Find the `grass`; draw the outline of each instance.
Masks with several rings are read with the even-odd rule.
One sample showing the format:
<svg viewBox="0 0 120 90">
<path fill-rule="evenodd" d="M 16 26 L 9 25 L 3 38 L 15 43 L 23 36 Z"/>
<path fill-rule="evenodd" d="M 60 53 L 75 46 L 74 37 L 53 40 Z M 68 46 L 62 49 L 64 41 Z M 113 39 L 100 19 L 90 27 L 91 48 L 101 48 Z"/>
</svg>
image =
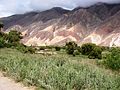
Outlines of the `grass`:
<svg viewBox="0 0 120 90">
<path fill-rule="evenodd" d="M 6 72 L 8 76 L 13 78 L 17 81 L 19 82 L 23 82 L 26 85 L 30 85 L 38 87 L 37 89 L 40 90 L 120 90 L 120 78 L 119 76 L 114 74 L 110 74 L 108 71 L 103 68 L 101 68 L 96 65 L 94 60 L 90 60 L 83 56 L 75 56 L 77 57 L 70 56 L 64 53 L 60 53 L 56 55 L 49 56 L 45 56 L 38 54 L 24 54 L 17 51 L 18 50 L 3 48 L 5 49 L 0 49 L 0 68 L 1 70 Z"/>
</svg>

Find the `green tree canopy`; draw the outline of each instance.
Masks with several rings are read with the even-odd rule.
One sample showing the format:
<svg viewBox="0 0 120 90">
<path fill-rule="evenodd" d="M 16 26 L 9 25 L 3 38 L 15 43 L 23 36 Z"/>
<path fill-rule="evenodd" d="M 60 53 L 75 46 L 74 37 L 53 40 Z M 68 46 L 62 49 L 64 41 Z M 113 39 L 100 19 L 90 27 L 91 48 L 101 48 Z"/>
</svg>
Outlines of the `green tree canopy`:
<svg viewBox="0 0 120 90">
<path fill-rule="evenodd" d="M 69 42 L 67 43 L 66 44 L 66 50 L 68 54 L 73 54 L 74 52 L 75 49 L 76 51 L 77 45 L 75 42 Z"/>
<path fill-rule="evenodd" d="M 0 24 L 0 32 L 2 27 L 3 29 L 4 25 L 1 21 Z"/>
<path fill-rule="evenodd" d="M 12 29 L 9 33 L 7 38 L 9 43 L 14 43 L 19 42 L 22 38 L 21 33 L 17 31 L 13 30 Z"/>
<path fill-rule="evenodd" d="M 90 51 L 94 51 L 92 50 L 97 46 L 95 44 L 89 43 L 85 43 L 87 44 L 83 44 L 81 47 L 81 53 L 84 55 L 88 55 L 92 52 Z"/>
</svg>

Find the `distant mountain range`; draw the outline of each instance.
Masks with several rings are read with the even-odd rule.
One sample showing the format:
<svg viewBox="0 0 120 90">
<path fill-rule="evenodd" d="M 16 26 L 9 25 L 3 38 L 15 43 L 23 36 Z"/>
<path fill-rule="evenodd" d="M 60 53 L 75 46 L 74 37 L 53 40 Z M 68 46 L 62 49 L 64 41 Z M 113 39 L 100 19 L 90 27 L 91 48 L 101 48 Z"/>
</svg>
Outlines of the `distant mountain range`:
<svg viewBox="0 0 120 90">
<path fill-rule="evenodd" d="M 26 45 L 38 45 L 36 46 L 45 45 L 63 45 L 67 42 L 72 41 L 74 41 L 80 45 L 84 43 L 94 43 L 98 45 L 109 46 L 120 46 L 120 4 L 110 4 L 100 3 L 86 8 L 78 7 L 71 11 L 63 9 L 59 7 L 52 8 L 52 9 L 41 12 L 31 12 L 23 14 L 14 15 L 9 17 L 1 18 L 0 20 L 5 24 L 4 31 L 7 32 L 15 29 L 21 32 L 24 36 L 23 40 L 21 41 Z"/>
</svg>

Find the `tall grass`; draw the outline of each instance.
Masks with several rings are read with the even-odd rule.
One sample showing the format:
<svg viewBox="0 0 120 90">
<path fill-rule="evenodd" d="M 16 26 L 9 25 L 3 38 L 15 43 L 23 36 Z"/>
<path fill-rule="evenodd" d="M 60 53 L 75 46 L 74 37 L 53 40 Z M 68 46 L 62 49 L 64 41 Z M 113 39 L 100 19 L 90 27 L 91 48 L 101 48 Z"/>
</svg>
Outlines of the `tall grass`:
<svg viewBox="0 0 120 90">
<path fill-rule="evenodd" d="M 82 64 L 81 62 L 83 58 L 73 57 L 67 55 L 61 54 L 62 55 L 45 56 L 33 54 L 34 55 L 28 54 L 23 54 L 15 50 L 9 49 L 1 49 L 0 52 L 0 69 L 8 73 L 6 74 L 13 78 L 17 81 L 22 81 L 24 84 L 31 85 L 44 88 L 46 90 L 120 90 L 120 77 L 116 75 L 110 75 L 103 69 L 99 68 L 94 65 L 92 65 Z"/>
</svg>

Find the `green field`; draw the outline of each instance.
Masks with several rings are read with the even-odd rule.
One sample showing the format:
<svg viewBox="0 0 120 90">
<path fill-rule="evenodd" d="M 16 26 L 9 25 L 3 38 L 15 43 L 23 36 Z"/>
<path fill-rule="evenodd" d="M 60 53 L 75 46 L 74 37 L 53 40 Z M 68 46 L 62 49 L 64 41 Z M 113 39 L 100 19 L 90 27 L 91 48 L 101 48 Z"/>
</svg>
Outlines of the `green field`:
<svg viewBox="0 0 120 90">
<path fill-rule="evenodd" d="M 65 52 L 62 52 L 62 51 L 55 55 L 51 55 L 31 54 L 24 54 L 14 49 L 2 48 L 4 49 L 0 49 L 0 70 L 6 72 L 5 76 L 6 75 L 14 79 L 19 82 L 23 82 L 25 85 L 29 85 L 36 86 L 38 90 L 120 90 L 120 76 L 117 74 L 116 74 L 110 70 L 108 70 L 102 67 L 97 65 L 97 59 L 95 60 L 91 60 L 84 56 L 80 55 L 75 57 L 65 54 Z"/>
</svg>

